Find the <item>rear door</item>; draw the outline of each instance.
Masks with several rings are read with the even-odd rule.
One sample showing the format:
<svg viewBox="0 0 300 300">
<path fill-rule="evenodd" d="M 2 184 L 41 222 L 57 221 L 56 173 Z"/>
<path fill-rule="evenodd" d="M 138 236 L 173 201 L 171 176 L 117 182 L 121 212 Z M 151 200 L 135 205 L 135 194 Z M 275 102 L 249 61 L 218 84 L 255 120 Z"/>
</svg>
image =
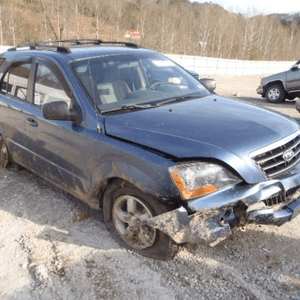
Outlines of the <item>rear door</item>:
<svg viewBox="0 0 300 300">
<path fill-rule="evenodd" d="M 25 165 L 30 165 L 33 158 L 31 152 L 26 147 L 26 145 L 31 143 L 26 134 L 25 126 L 26 118 L 25 116 L 29 114 L 32 108 L 31 103 L 30 104 L 32 95 L 31 90 L 31 82 L 33 62 L 32 58 L 29 57 L 18 60 L 11 64 L 2 77 L 0 89 L 0 131 L 6 142 L 13 159 Z"/>
</svg>

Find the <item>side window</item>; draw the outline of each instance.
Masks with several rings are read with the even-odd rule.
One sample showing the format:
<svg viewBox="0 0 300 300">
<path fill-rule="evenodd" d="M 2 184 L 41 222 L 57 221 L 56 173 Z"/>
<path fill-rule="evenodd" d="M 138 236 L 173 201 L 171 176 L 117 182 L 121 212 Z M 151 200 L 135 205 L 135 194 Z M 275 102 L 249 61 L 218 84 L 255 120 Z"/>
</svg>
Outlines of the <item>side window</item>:
<svg viewBox="0 0 300 300">
<path fill-rule="evenodd" d="M 4 79 L 1 85 L 1 92 L 9 94 L 18 98 L 22 100 L 26 100 L 27 93 L 27 89 L 31 66 L 31 64 L 29 63 L 24 63 L 22 64 L 18 63 L 14 63 L 9 69 L 5 75 Z"/>
<path fill-rule="evenodd" d="M 37 68 L 36 79 L 35 83 L 34 104 L 40 106 L 46 103 L 57 101 L 65 101 L 70 108 L 70 99 L 64 90 L 57 77 L 52 70 L 47 67 L 43 65 L 39 64 Z"/>
</svg>

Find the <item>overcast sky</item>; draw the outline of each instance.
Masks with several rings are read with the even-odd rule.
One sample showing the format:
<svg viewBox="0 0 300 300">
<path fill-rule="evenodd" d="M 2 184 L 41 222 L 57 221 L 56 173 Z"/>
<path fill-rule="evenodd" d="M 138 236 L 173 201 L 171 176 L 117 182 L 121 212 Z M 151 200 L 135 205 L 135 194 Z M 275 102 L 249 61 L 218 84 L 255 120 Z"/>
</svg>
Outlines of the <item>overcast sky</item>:
<svg viewBox="0 0 300 300">
<path fill-rule="evenodd" d="M 196 1 L 201 3 L 208 2 L 216 3 L 228 10 L 233 12 L 237 12 L 246 13 L 250 10 L 253 14 L 253 8 L 257 10 L 256 14 L 257 13 L 269 14 L 272 13 L 300 13 L 300 0 L 190 0 L 192 1 Z"/>
</svg>

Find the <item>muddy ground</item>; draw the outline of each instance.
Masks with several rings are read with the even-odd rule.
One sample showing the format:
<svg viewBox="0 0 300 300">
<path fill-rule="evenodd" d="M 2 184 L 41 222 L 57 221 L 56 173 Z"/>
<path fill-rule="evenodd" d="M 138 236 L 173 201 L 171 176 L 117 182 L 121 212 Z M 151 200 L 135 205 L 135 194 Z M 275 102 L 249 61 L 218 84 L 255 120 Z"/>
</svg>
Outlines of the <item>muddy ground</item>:
<svg viewBox="0 0 300 300">
<path fill-rule="evenodd" d="M 213 248 L 203 246 L 187 245 L 181 248 L 174 260 L 166 262 L 143 257 L 122 248 L 114 241 L 104 224 L 101 212 L 93 211 L 76 199 L 29 172 L 25 170 L 0 169 L 0 299 L 50 299 L 82 300 L 87 299 L 236 299 L 300 299 L 300 217 L 281 227 L 261 226 L 252 225 L 236 230 L 232 238 Z M 257 105 L 269 107 L 298 118 L 298 113 L 294 108 L 294 103 L 285 103 L 278 105 L 271 105 L 256 95 L 255 90 L 259 82 L 259 77 L 245 77 L 215 76 L 218 84 L 217 93 L 237 99 L 237 95 L 244 101 L 248 101 Z"/>
</svg>

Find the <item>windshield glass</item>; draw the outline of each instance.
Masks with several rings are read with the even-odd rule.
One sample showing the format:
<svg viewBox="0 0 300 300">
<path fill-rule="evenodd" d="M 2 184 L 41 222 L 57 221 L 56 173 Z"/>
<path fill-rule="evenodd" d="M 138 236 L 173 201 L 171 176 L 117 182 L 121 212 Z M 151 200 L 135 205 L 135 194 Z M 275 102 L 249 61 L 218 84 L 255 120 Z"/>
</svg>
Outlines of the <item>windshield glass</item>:
<svg viewBox="0 0 300 300">
<path fill-rule="evenodd" d="M 158 54 L 153 53 L 151 54 L 140 54 L 136 55 L 128 54 L 94 57 L 73 62 L 72 65 L 78 79 L 98 108 L 102 111 L 133 104 L 155 104 L 168 99 L 196 95 L 200 98 L 211 94 L 202 84 L 186 71 L 167 58 Z"/>
</svg>

